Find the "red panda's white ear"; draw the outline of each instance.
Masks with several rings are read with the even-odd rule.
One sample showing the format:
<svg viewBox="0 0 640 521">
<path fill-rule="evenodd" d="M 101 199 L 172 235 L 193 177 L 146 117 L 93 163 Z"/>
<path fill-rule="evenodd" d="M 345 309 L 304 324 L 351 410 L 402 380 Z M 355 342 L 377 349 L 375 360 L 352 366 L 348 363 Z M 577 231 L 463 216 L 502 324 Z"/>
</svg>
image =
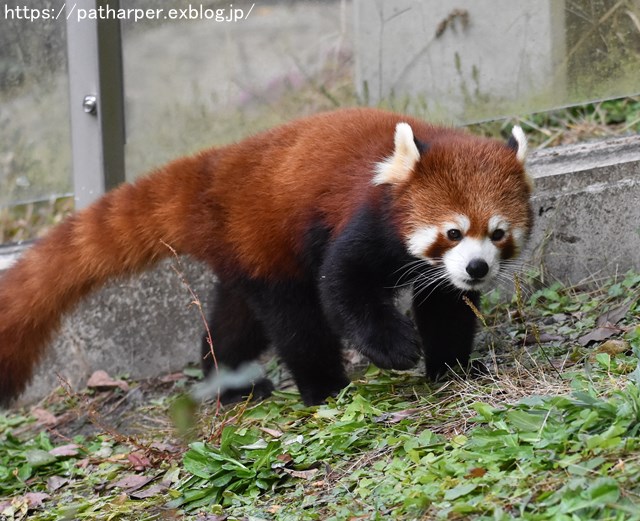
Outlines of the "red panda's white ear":
<svg viewBox="0 0 640 521">
<path fill-rule="evenodd" d="M 508 145 L 515 150 L 517 160 L 523 165 L 524 165 L 526 158 L 528 146 L 526 135 L 520 126 L 516 125 L 512 128 L 512 135 L 509 140 Z M 533 178 L 525 171 L 526 181 L 532 191 L 533 189 Z"/>
<path fill-rule="evenodd" d="M 526 135 L 520 126 L 516 125 L 512 129 L 512 137 L 510 140 L 511 146 L 515 149 L 516 153 L 516 157 L 520 162 L 524 164 L 526 158 L 528 146 Z"/>
<path fill-rule="evenodd" d="M 392 155 L 375 165 L 375 175 L 372 181 L 373 185 L 392 184 L 400 184 L 408 180 L 416 164 L 420 158 L 420 153 L 417 144 L 416 144 L 411 126 L 407 123 L 401 122 L 396 125 L 394 141 L 394 151 Z"/>
</svg>

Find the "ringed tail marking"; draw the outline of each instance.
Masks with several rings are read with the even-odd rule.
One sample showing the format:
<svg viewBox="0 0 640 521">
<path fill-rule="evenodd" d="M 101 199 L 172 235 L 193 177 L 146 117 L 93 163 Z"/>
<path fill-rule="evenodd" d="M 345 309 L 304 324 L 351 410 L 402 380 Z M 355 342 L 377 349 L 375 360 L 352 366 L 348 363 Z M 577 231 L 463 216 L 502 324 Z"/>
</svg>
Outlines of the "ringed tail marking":
<svg viewBox="0 0 640 521">
<path fill-rule="evenodd" d="M 172 207 L 178 199 L 185 197 L 196 200 L 201 183 L 192 178 L 199 176 L 198 164 L 204 159 L 196 157 L 179 160 L 133 184 L 124 184 L 110 192 L 90 206 L 67 219 L 34 244 L 0 279 L 0 405 L 6 405 L 25 388 L 37 363 L 42 357 L 49 341 L 60 325 L 64 315 L 71 310 L 89 293 L 115 278 L 134 274 L 149 268 L 158 261 L 171 255 L 171 251 L 160 240 L 170 244 L 180 253 L 189 253 L 196 247 L 190 229 L 195 227 L 194 219 Z"/>
</svg>

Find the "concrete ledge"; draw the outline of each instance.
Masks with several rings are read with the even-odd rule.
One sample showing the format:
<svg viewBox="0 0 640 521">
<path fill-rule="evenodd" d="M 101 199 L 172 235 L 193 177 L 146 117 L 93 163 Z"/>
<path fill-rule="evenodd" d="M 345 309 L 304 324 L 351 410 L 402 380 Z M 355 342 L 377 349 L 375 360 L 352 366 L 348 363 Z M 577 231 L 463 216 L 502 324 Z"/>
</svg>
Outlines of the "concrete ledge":
<svg viewBox="0 0 640 521">
<path fill-rule="evenodd" d="M 542 264 L 550 275 L 569 282 L 575 282 L 591 277 L 602 277 L 640 267 L 640 137 L 635 136 L 593 143 L 551 149 L 531 154 L 529 170 L 535 178 L 536 188 L 534 203 L 536 218 L 528 262 L 535 265 Z M 190 296 L 168 261 L 141 277 L 112 284 L 83 303 L 78 310 L 66 319 L 62 329 L 23 399 L 27 401 L 40 397 L 59 384 L 56 375 L 64 376 L 73 386 L 82 386 L 93 370 L 104 369 L 113 375 L 126 373 L 135 378 L 152 376 L 180 369 L 189 362 L 198 362 L 203 326 L 197 310 L 189 306 Z M 208 300 L 213 277 L 205 267 L 184 261 L 186 278 L 204 302 Z M 8 265 L 25 247 L 0 247 L 0 270 Z"/>
<path fill-rule="evenodd" d="M 592 278 L 597 279 L 640 267 L 640 135 L 590 143 L 573 145 L 540 151 L 532 155 L 527 167 L 535 180 L 534 207 L 536 222 L 531 242 L 530 263 L 542 265 L 550 275 L 563 281 L 573 283 Z"/>
</svg>

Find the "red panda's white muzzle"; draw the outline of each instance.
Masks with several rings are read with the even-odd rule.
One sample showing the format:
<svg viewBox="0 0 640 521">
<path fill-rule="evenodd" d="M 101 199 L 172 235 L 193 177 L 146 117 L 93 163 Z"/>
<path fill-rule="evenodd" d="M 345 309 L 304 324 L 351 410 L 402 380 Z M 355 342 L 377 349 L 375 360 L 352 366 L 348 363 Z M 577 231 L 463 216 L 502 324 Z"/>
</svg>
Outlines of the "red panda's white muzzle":
<svg viewBox="0 0 640 521">
<path fill-rule="evenodd" d="M 500 250 L 488 237 L 481 239 L 470 237 L 464 237 L 458 244 L 447 251 L 442 258 L 448 279 L 454 286 L 465 291 L 472 290 L 479 291 L 489 289 L 499 270 Z"/>
</svg>

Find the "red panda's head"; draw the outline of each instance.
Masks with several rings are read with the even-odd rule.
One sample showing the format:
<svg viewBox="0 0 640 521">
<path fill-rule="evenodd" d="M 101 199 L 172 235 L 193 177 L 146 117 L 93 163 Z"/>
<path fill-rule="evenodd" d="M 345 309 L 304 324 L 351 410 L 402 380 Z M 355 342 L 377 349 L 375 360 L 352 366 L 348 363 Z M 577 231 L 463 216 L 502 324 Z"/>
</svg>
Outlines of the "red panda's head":
<svg viewBox="0 0 640 521">
<path fill-rule="evenodd" d="M 443 268 L 446 277 L 451 284 L 462 290 L 483 290 L 491 286 L 504 263 L 519 254 L 530 231 L 532 220 L 530 201 L 532 186 L 524 168 L 527 145 L 525 136 L 520 127 L 514 127 L 512 137 L 508 143 L 477 137 L 456 130 L 417 128 L 423 135 L 414 136 L 414 131 L 408 123 L 398 123 L 396 127 L 393 154 L 377 165 L 373 184 L 391 184 L 399 217 L 398 226 L 409 252 L 416 257 Z"/>
</svg>

